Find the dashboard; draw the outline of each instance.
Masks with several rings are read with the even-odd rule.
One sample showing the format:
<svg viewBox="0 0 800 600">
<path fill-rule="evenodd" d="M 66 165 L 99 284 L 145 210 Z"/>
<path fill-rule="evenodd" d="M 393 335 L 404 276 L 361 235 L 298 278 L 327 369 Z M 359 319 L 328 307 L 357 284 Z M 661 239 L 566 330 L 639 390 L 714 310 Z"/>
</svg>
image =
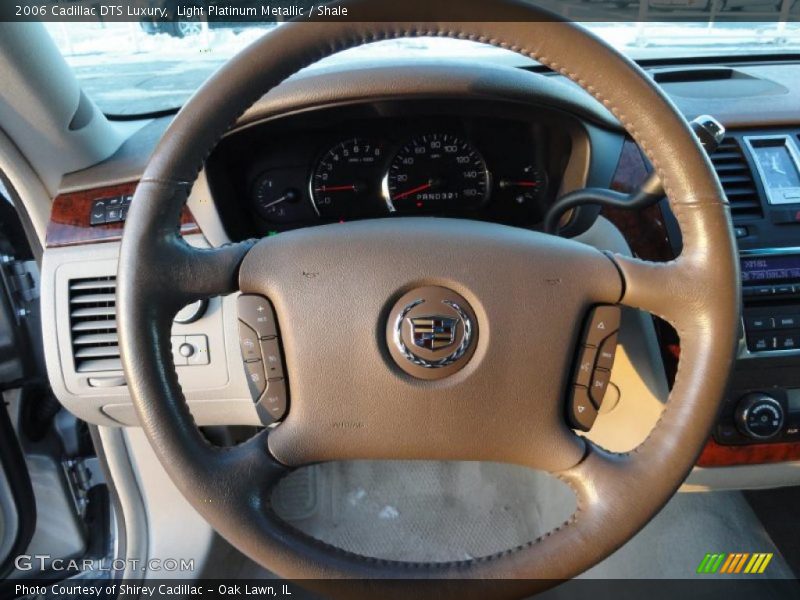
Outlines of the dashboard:
<svg viewBox="0 0 800 600">
<path fill-rule="evenodd" d="M 322 70 L 302 74 L 264 96 L 220 139 L 191 191 L 181 228 L 188 243 L 217 246 L 230 242 L 344 221 L 413 215 L 483 220 L 536 230 L 546 210 L 563 194 L 582 187 L 601 187 L 629 193 L 647 176 L 651 165 L 604 107 L 552 72 L 483 65 L 401 63 L 389 66 Z M 650 74 L 688 118 L 709 112 L 728 128 L 727 138 L 711 157 L 729 201 L 742 263 L 744 293 L 740 346 L 730 392 L 700 466 L 756 465 L 735 481 L 742 487 L 764 484 L 765 473 L 783 482 L 780 466 L 800 459 L 800 245 L 797 241 L 800 224 L 800 114 L 793 99 L 800 93 L 800 63 L 651 67 Z M 112 344 L 95 345 L 96 334 L 113 335 L 113 298 L 92 310 L 103 311 L 109 322 L 88 340 L 74 333 L 83 326 L 78 313 L 99 293 L 111 294 L 126 208 L 149 154 L 171 121 L 168 116 L 145 123 L 109 161 L 65 177 L 48 222 L 42 281 L 44 322 L 57 338 L 47 349 L 53 389 L 64 404 L 89 422 L 108 425 L 137 423 Z M 213 299 L 200 315 L 172 326 L 176 371 L 199 424 L 258 424 L 241 364 L 239 341 L 224 333 L 238 321 L 235 297 Z M 601 415 L 591 433 L 606 447 L 625 452 L 613 443 L 645 435 L 660 413 L 673 369 L 668 354 L 680 348 L 676 334 L 637 315 L 639 330 L 630 331 L 632 319 L 626 316 L 612 383 L 619 384 L 619 407 Z M 670 260 L 680 252 L 680 236 L 665 202 L 642 211 L 577 211 L 571 217 L 584 241 L 611 252 L 631 252 L 648 260 Z M 697 486 L 731 487 L 718 473 L 729 470 L 705 468 L 694 473 Z M 781 413 L 775 434 L 755 431 L 747 416 Z M 626 434 L 610 424 L 622 418 Z M 652 347 L 644 350 L 641 340 L 649 335 Z M 106 212 L 91 221 L 100 203 Z M 110 370 L 97 371 L 98 359 Z"/>
<path fill-rule="evenodd" d="M 221 216 L 233 239 L 264 235 L 312 225 L 382 217 L 421 215 L 476 219 L 533 228 L 539 224 L 562 184 L 573 142 L 570 133 L 577 125 L 549 110 L 532 111 L 519 105 L 447 100 L 400 100 L 336 107 L 267 121 L 226 136 L 206 163 L 209 186 L 222 209 Z"/>
</svg>

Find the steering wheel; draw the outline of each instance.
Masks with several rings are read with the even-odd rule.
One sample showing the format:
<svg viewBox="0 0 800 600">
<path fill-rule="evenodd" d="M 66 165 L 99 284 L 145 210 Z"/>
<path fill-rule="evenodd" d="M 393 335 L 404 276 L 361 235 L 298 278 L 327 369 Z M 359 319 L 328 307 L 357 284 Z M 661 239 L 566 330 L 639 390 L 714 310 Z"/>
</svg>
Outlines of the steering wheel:
<svg viewBox="0 0 800 600">
<path fill-rule="evenodd" d="M 712 427 L 732 362 L 739 309 L 738 269 L 727 204 L 708 160 L 686 122 L 656 85 L 632 62 L 577 25 L 512 0 L 458 0 L 458 14 L 478 17 L 489 11 L 501 22 L 380 23 L 380 10 L 368 2 L 351 2 L 352 13 L 377 22 L 286 23 L 265 35 L 221 68 L 178 113 L 155 151 L 138 186 L 125 229 L 118 271 L 119 339 L 128 386 L 145 433 L 169 475 L 186 498 L 219 533 L 250 558 L 285 578 L 416 578 L 433 579 L 512 578 L 529 580 L 519 591 L 533 591 L 543 580 L 572 578 L 614 551 L 642 528 L 669 499 L 691 469 Z M 307 228 L 263 239 L 208 249 L 191 248 L 177 233 L 181 209 L 202 164 L 223 134 L 254 101 L 300 69 L 338 51 L 373 41 L 410 36 L 439 36 L 483 42 L 521 53 L 572 79 L 608 108 L 647 155 L 662 181 L 682 233 L 683 251 L 675 261 L 658 264 L 600 251 L 575 241 L 494 224 L 447 219 L 393 218 Z M 309 463 L 354 459 L 420 459 L 510 462 L 550 472 L 568 484 L 577 496 L 577 510 L 567 522 L 543 537 L 508 551 L 471 560 L 427 564 L 380 560 L 351 554 L 305 536 L 279 519 L 270 506 L 270 489 L 290 470 Z M 170 325 L 177 310 L 198 299 L 239 291 L 269 297 L 280 325 L 292 402 L 282 422 L 239 445 L 222 449 L 209 444 L 195 426 L 180 388 L 170 354 Z M 660 316 L 675 326 L 681 341 L 680 369 L 661 418 L 645 442 L 627 454 L 610 453 L 577 434 L 565 422 L 564 400 L 581 322 L 593 305 L 633 306 Z M 409 363 L 392 341 L 392 328 L 406 326 L 394 307 L 401 299 L 441 292 L 464 311 L 461 328 L 472 327 L 468 351 L 439 368 Z M 410 14 L 425 14 L 430 0 L 406 0 Z M 437 323 L 446 336 L 453 325 Z"/>
</svg>

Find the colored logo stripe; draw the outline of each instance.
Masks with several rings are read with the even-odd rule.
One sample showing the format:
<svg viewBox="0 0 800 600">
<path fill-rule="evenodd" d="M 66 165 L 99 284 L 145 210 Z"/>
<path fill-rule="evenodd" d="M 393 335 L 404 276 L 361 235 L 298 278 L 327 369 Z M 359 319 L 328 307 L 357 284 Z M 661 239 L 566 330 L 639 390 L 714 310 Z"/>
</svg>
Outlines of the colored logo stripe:
<svg viewBox="0 0 800 600">
<path fill-rule="evenodd" d="M 711 574 L 716 573 L 722 563 L 723 559 L 728 555 L 725 554 L 706 554 L 697 569 L 697 573 Z"/>
<path fill-rule="evenodd" d="M 772 559 L 774 553 L 707 553 L 695 571 L 699 574 L 738 574 L 742 573 L 749 574 L 759 574 L 763 573 Z"/>
</svg>

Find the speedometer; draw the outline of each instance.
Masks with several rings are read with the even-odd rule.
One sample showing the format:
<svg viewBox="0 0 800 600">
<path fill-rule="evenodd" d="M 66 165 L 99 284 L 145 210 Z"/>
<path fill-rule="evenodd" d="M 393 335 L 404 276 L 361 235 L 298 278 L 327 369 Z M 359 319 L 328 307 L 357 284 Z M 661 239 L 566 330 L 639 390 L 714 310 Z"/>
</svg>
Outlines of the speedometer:
<svg viewBox="0 0 800 600">
<path fill-rule="evenodd" d="M 392 160 L 383 183 L 383 192 L 390 210 L 401 212 L 421 212 L 443 210 L 466 210 L 478 208 L 487 200 L 489 189 L 489 173 L 484 159 L 472 145 L 452 135 L 443 133 L 434 133 L 415 138 L 403 147 Z"/>
</svg>

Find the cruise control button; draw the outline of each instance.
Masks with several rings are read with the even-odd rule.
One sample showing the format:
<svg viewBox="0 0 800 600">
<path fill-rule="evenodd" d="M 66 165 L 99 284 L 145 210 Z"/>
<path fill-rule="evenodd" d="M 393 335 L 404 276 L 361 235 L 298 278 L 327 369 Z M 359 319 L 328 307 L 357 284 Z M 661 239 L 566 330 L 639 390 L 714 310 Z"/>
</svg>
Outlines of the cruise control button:
<svg viewBox="0 0 800 600">
<path fill-rule="evenodd" d="M 605 394 L 607 390 L 610 378 L 610 372 L 603 369 L 596 369 L 592 376 L 591 384 L 589 388 L 590 392 L 590 397 L 595 407 L 599 409 L 602 404 Z"/>
<path fill-rule="evenodd" d="M 572 397 L 569 404 L 568 415 L 571 427 L 578 430 L 585 431 L 590 430 L 597 416 L 597 411 L 589 397 L 588 388 L 581 386 L 574 386 L 572 392 Z"/>
<path fill-rule="evenodd" d="M 253 401 L 256 403 L 267 388 L 267 379 L 264 372 L 263 363 L 260 361 L 248 362 L 244 363 L 248 384 Z"/>
<path fill-rule="evenodd" d="M 598 351 L 597 364 L 596 363 L 597 368 L 609 370 L 613 367 L 618 339 L 618 334 L 614 333 L 603 341 Z"/>
<path fill-rule="evenodd" d="M 248 294 L 239 295 L 238 302 L 238 311 L 240 320 L 246 324 L 256 332 L 259 338 L 273 337 L 277 336 L 277 327 L 273 311 L 269 301 L 265 298 L 260 296 Z"/>
<path fill-rule="evenodd" d="M 274 420 L 282 418 L 286 412 L 287 404 L 287 397 L 285 380 L 281 379 L 270 379 L 266 390 L 257 406 L 264 411 Z"/>
<path fill-rule="evenodd" d="M 241 321 L 239 321 L 239 341 L 243 360 L 247 362 L 262 359 L 261 354 L 258 337 L 253 329 Z"/>
<path fill-rule="evenodd" d="M 267 375 L 270 380 L 284 376 L 282 361 L 278 340 L 277 338 L 272 338 L 261 341 L 261 353 Z"/>
<path fill-rule="evenodd" d="M 583 386 L 588 386 L 591 378 L 597 351 L 597 349 L 593 347 L 584 347 L 581 353 L 575 376 L 575 384 Z"/>
<path fill-rule="evenodd" d="M 619 329 L 620 319 L 620 308 L 616 306 L 599 306 L 594 309 L 587 329 L 585 343 L 592 346 L 597 346 L 607 337 Z"/>
</svg>

